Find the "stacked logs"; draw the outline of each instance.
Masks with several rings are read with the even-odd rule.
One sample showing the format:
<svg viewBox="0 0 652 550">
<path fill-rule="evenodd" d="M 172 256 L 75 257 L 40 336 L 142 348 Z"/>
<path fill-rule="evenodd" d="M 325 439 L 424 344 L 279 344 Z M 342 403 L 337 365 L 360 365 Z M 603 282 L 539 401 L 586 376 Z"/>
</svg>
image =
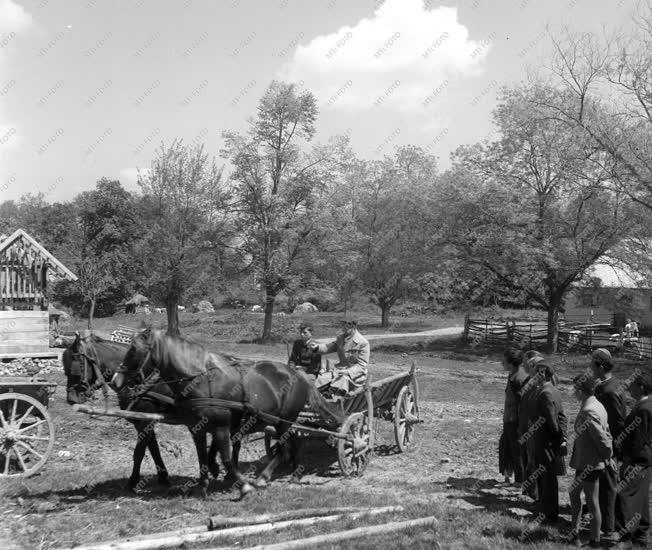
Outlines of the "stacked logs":
<svg viewBox="0 0 652 550">
<path fill-rule="evenodd" d="M 40 359 L 22 358 L 12 360 L 8 362 L 4 362 L 0 363 L 0 376 L 29 376 L 50 374 L 63 371 L 61 363 L 58 359 Z"/>
</svg>

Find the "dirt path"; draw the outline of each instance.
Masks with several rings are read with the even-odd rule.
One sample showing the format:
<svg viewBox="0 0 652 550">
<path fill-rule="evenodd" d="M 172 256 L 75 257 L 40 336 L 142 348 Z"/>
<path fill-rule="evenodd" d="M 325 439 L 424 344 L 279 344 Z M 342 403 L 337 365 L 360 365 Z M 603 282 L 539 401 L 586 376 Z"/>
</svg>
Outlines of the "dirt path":
<svg viewBox="0 0 652 550">
<path fill-rule="evenodd" d="M 442 336 L 454 336 L 463 334 L 464 327 L 460 326 L 455 326 L 453 327 L 449 327 L 419 332 L 405 333 L 397 333 L 393 332 L 389 333 L 373 334 L 364 334 L 365 338 L 369 341 L 404 338 L 417 338 L 421 337 L 426 338 L 434 338 Z M 315 339 L 318 343 L 325 343 L 331 339 L 326 338 L 319 339 Z"/>
</svg>

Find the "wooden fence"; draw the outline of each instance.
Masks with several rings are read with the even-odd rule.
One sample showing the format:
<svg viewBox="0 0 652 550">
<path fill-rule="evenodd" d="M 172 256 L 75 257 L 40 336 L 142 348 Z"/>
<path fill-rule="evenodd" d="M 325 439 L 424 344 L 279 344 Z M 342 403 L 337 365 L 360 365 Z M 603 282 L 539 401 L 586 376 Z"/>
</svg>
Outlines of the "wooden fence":
<svg viewBox="0 0 652 550">
<path fill-rule="evenodd" d="M 641 360 L 652 359 L 652 337 L 629 338 L 620 336 L 615 328 L 606 323 L 575 323 L 566 321 L 559 327 L 558 346 L 559 351 L 586 353 L 598 348 L 606 348 L 616 355 Z M 543 349 L 547 344 L 547 322 L 540 320 L 527 321 L 521 320 L 470 319 L 467 315 L 465 319 L 464 340 L 468 343 L 479 345 L 504 347 L 511 343 L 519 344 L 527 349 Z"/>
</svg>

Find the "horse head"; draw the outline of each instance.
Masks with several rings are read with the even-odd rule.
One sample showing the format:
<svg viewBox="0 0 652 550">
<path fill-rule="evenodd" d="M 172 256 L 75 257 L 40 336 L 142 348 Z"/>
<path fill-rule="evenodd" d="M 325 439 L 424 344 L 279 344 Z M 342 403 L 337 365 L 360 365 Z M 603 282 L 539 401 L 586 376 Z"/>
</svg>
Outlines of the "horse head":
<svg viewBox="0 0 652 550">
<path fill-rule="evenodd" d="M 148 379 L 158 373 L 156 366 L 158 364 L 161 336 L 160 331 L 155 331 L 150 328 L 146 328 L 137 332 L 134 335 L 120 367 L 112 378 L 111 383 L 119 390 L 124 386 L 133 383 L 143 384 Z"/>
<path fill-rule="evenodd" d="M 89 368 L 86 351 L 87 345 L 86 340 L 81 337 L 79 332 L 76 332 L 74 341 L 64 350 L 62 357 L 64 372 L 67 378 L 67 402 L 70 404 L 86 402 L 92 393 L 96 378 L 94 369 Z"/>
</svg>

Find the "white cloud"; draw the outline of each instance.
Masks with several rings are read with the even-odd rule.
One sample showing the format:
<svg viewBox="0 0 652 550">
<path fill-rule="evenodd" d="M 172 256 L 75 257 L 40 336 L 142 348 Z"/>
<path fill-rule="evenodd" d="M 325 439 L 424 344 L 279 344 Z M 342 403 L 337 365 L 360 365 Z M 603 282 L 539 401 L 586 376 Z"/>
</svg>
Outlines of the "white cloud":
<svg viewBox="0 0 652 550">
<path fill-rule="evenodd" d="M 0 33 L 16 33 L 21 31 L 30 26 L 32 22 L 32 17 L 24 8 L 12 0 L 0 0 Z"/>
<path fill-rule="evenodd" d="M 346 26 L 331 34 L 318 36 L 306 45 L 297 47 L 291 60 L 279 71 L 278 78 L 301 83 L 316 94 L 320 102 L 327 107 L 371 108 L 379 105 L 402 109 L 418 108 L 445 81 L 461 76 L 480 74 L 483 62 L 490 50 L 493 37 L 482 37 L 478 40 L 470 40 L 468 29 L 457 20 L 457 9 L 450 7 L 426 8 L 422 0 L 386 0 L 370 18 L 363 19 L 352 26 Z"/>
</svg>

